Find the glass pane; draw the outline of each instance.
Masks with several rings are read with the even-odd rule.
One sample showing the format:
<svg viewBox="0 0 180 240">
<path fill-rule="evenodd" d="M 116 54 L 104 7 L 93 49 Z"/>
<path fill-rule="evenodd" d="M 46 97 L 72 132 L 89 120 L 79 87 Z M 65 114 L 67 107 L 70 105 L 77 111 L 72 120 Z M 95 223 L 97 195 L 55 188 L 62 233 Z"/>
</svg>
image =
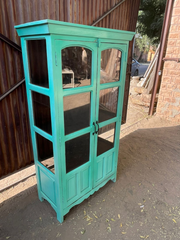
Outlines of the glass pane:
<svg viewBox="0 0 180 240">
<path fill-rule="evenodd" d="M 89 49 L 82 47 L 69 47 L 62 50 L 62 74 L 63 88 L 70 88 L 86 86 L 91 84 L 91 65 L 92 53 Z"/>
<path fill-rule="evenodd" d="M 77 94 L 75 95 L 65 96 L 63 100 L 64 108 L 64 116 L 65 130 L 65 134 L 69 134 L 78 130 L 88 127 L 90 124 L 90 92 L 85 93 Z"/>
<path fill-rule="evenodd" d="M 54 173 L 55 173 L 54 166 L 54 161 L 53 150 L 53 146 L 52 142 L 48 140 L 40 135 L 36 133 L 37 150 L 38 156 L 38 161 L 40 162 L 47 168 Z"/>
<path fill-rule="evenodd" d="M 90 143 L 90 134 L 86 134 L 84 135 L 83 135 L 74 139 L 70 140 L 65 143 L 66 151 L 66 171 L 67 173 L 76 168 L 80 166 L 89 161 Z"/>
<path fill-rule="evenodd" d="M 97 152 L 97 156 L 98 156 L 107 151 L 113 148 L 114 146 L 115 130 L 116 124 L 114 123 L 107 125 L 99 129 L 98 136 L 98 141 Z"/>
<path fill-rule="evenodd" d="M 118 94 L 119 89 L 118 87 L 116 87 L 112 88 L 104 89 L 100 91 L 99 102 L 99 122 L 102 122 L 110 119 L 116 117 L 117 113 Z"/>
<path fill-rule="evenodd" d="M 27 42 L 27 46 L 29 62 L 29 69 L 30 79 L 30 83 L 44 87 L 49 88 L 48 76 L 47 61 L 46 44 L 46 40 L 28 40 Z"/>
<path fill-rule="evenodd" d="M 42 94 L 36 92 L 32 92 L 32 101 L 33 105 L 34 121 L 35 126 L 36 126 L 41 129 L 50 134 L 52 134 L 51 126 L 51 122 L 50 105 L 50 101 L 49 97 Z"/>
<path fill-rule="evenodd" d="M 121 57 L 121 51 L 116 49 L 107 49 L 101 52 L 101 65 L 100 78 L 100 82 L 101 84 L 106 83 L 112 82 L 119 81 L 120 75 Z"/>
</svg>

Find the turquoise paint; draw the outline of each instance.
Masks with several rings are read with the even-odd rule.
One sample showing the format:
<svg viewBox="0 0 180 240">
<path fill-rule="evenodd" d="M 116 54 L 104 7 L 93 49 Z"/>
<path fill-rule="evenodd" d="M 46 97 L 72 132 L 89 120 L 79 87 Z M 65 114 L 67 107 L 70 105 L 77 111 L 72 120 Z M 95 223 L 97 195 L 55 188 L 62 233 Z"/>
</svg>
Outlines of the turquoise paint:
<svg viewBox="0 0 180 240">
<path fill-rule="evenodd" d="M 45 20 L 38 21 L 22 24 L 14 27 L 17 29 L 18 34 L 20 37 L 25 36 L 36 35 L 45 34 L 49 34 L 66 35 L 67 39 L 71 40 L 70 36 L 78 36 L 84 38 L 90 37 L 91 38 L 110 39 L 113 39 L 117 41 L 124 40 L 128 41 L 132 40 L 132 38 L 134 34 L 133 32 L 126 31 L 122 31 L 111 29 L 106 28 L 106 30 L 103 28 L 99 27 L 95 27 L 78 24 L 73 24 L 65 22 L 57 21 L 47 19 Z M 82 32 L 83 30 L 83 34 L 82 36 Z M 113 38 L 112 38 L 112 34 L 113 34 Z"/>
<path fill-rule="evenodd" d="M 81 202 L 107 183 L 109 180 L 116 181 L 116 177 L 118 157 L 119 139 L 123 102 L 127 61 L 128 45 L 135 33 L 131 32 L 80 25 L 50 20 L 43 20 L 24 24 L 15 27 L 21 39 L 23 61 L 26 83 L 28 106 L 32 141 L 37 180 L 38 194 L 40 200 L 46 199 L 51 205 L 57 213 L 57 219 L 63 223 L 64 215 L 74 206 Z M 63 89 L 62 84 L 62 76 L 61 71 L 62 67 L 61 58 L 61 50 L 71 46 L 78 46 L 90 49 L 92 53 L 91 72 L 91 85 L 87 86 L 69 89 Z M 114 87 L 119 87 L 117 111 L 117 116 L 98 124 L 100 128 L 112 123 L 116 123 L 115 134 L 114 147 L 97 157 L 97 134 L 93 134 L 96 127 L 92 123 L 98 121 L 99 107 L 99 94 L 101 90 Z M 91 92 L 90 123 L 89 127 L 80 130 L 67 135 L 65 135 L 63 105 L 63 97 L 76 94 Z M 37 40 L 45 39 L 46 43 L 47 60 L 49 88 L 43 87 L 30 83 L 30 78 L 27 47 L 27 40 Z M 65 142 L 88 133 L 90 136 L 90 157 L 89 161 L 77 168 L 67 173 L 66 172 Z M 121 65 L 120 80 L 116 82 L 100 84 L 100 73 L 101 51 L 111 48 L 120 49 L 122 53 L 121 60 Z M 34 125 L 32 98 L 31 91 L 40 93 L 50 98 L 50 107 L 52 131 L 52 136 Z M 55 173 L 53 173 L 38 161 L 36 133 L 52 142 L 53 146 L 54 165 Z"/>
</svg>

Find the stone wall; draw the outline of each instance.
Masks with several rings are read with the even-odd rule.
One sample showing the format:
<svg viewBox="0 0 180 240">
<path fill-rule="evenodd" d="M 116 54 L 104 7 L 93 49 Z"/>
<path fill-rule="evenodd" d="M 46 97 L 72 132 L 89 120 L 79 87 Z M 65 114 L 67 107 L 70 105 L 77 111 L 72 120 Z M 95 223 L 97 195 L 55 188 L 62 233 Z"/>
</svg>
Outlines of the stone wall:
<svg viewBox="0 0 180 240">
<path fill-rule="evenodd" d="M 157 115 L 158 115 L 167 119 L 175 121 L 180 122 L 180 63 L 178 63 L 174 61 L 165 61 L 162 75 L 162 79 L 159 96 L 158 100 L 157 111 Z M 165 57 L 168 58 L 180 58 L 180 0 L 175 0 L 173 8 L 173 10 L 170 28 L 167 45 L 166 53 Z"/>
</svg>

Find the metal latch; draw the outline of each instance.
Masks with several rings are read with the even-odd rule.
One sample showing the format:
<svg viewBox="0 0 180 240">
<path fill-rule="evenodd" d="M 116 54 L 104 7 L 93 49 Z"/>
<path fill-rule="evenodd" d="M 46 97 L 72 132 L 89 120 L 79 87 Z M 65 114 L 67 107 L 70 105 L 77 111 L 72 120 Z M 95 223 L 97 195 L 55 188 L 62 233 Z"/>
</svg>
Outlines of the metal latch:
<svg viewBox="0 0 180 240">
<path fill-rule="evenodd" d="M 158 75 L 160 76 L 162 73 L 161 69 L 160 71 L 159 69 Z"/>
</svg>

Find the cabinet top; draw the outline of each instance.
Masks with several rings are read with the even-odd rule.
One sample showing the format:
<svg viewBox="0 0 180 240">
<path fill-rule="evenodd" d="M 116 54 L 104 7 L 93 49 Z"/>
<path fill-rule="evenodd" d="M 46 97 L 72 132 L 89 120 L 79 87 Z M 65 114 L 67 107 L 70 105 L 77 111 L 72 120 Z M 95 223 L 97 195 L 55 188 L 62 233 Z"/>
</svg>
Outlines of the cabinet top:
<svg viewBox="0 0 180 240">
<path fill-rule="evenodd" d="M 97 27 L 84 25 L 65 22 L 46 19 L 44 20 L 30 22 L 23 24 L 15 26 L 16 29 L 20 37 L 29 36 L 48 35 L 52 34 L 61 35 L 76 36 L 106 39 L 122 40 L 131 41 L 135 33 L 129 31 L 117 30 L 106 28 Z"/>
</svg>

